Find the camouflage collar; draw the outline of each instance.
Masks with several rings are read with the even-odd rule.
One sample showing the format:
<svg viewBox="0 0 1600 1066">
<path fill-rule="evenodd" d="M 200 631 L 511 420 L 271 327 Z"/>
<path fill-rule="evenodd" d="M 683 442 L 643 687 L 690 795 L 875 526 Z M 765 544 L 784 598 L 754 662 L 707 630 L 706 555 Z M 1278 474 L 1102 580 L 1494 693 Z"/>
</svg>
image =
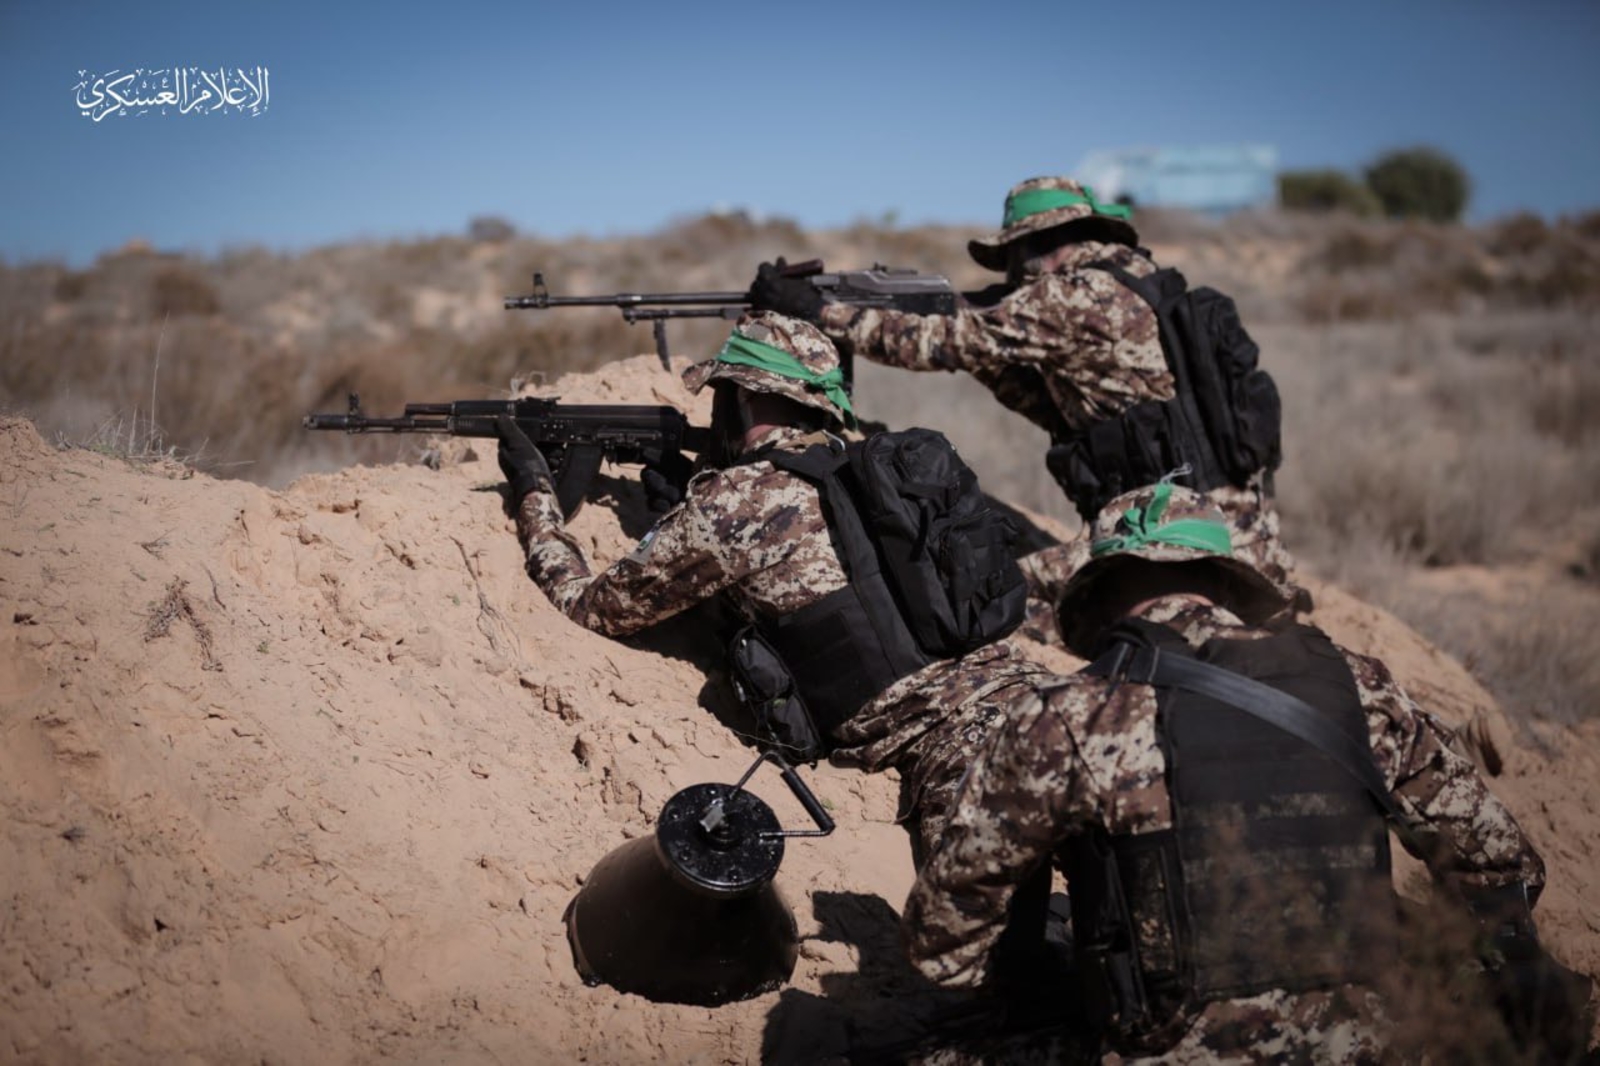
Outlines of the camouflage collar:
<svg viewBox="0 0 1600 1066">
<path fill-rule="evenodd" d="M 1244 621 L 1227 608 L 1187 593 L 1156 597 L 1142 604 L 1134 616 L 1143 620 L 1168 627 L 1183 634 L 1187 640 L 1197 646 L 1217 633 L 1250 628 Z M 1192 638 L 1198 633 L 1205 634 L 1198 641 Z"/>
<path fill-rule="evenodd" d="M 827 442 L 827 434 L 817 431 L 811 431 L 789 426 L 776 427 L 759 437 L 741 452 L 741 456 L 750 456 L 760 451 L 775 448 L 786 450 L 802 451 L 815 444 Z"/>
<path fill-rule="evenodd" d="M 1126 259 L 1141 258 L 1140 251 L 1123 244 L 1097 241 L 1082 241 L 1071 244 L 1053 273 L 1066 273 L 1075 271 L 1098 261 L 1120 262 Z"/>
</svg>

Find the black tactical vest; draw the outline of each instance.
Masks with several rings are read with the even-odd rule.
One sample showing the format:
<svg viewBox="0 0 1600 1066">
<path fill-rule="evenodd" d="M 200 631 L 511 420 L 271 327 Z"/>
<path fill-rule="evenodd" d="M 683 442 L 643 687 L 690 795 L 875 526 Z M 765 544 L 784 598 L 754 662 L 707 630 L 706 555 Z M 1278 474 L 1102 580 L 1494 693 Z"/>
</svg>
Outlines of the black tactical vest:
<svg viewBox="0 0 1600 1066">
<path fill-rule="evenodd" d="M 1274 470 L 1281 460 L 1280 439 L 1281 405 L 1272 377 L 1258 368 L 1259 349 L 1243 327 L 1233 300 L 1209 287 L 1189 288 L 1181 273 L 1170 267 L 1139 278 L 1113 261 L 1090 263 L 1091 268 L 1106 270 L 1149 305 L 1157 318 L 1161 345 L 1176 391 L 1172 399 L 1139 403 L 1115 416 L 1077 429 L 1056 416 L 1046 465 L 1087 522 L 1119 494 L 1153 483 L 1175 470 L 1188 468 L 1182 483 L 1200 493 L 1230 484 L 1242 487 L 1258 472 Z"/>
<path fill-rule="evenodd" d="M 763 624 L 760 632 L 789 669 L 800 697 L 823 737 L 896 681 L 936 661 L 955 658 L 1008 635 L 1020 624 L 1025 610 L 1026 584 L 1013 555 L 1016 527 L 982 495 L 975 476 L 943 435 L 929 429 L 879 433 L 846 446 L 816 445 L 802 452 L 770 451 L 756 456 L 817 486 L 833 545 L 848 576 L 848 585 L 795 612 Z"/>
<path fill-rule="evenodd" d="M 1173 819 L 1172 829 L 1139 835 L 1079 837 L 1065 844 L 1060 857 L 1069 881 L 1077 949 L 1097 1012 L 1111 1031 L 1136 1042 L 1160 1038 L 1163 1026 L 1206 1001 L 1245 997 L 1273 989 L 1299 991 L 1370 979 L 1393 957 L 1394 918 L 1386 821 L 1363 784 L 1319 749 L 1236 707 L 1196 693 L 1158 689 L 1158 735 L 1165 758 Z M 1138 621 L 1128 627 L 1134 640 L 1155 645 L 1162 655 L 1189 655 L 1301 698 L 1370 753 L 1366 724 L 1353 675 L 1325 633 L 1300 625 L 1260 639 L 1212 640 L 1196 652 L 1172 631 Z"/>
</svg>

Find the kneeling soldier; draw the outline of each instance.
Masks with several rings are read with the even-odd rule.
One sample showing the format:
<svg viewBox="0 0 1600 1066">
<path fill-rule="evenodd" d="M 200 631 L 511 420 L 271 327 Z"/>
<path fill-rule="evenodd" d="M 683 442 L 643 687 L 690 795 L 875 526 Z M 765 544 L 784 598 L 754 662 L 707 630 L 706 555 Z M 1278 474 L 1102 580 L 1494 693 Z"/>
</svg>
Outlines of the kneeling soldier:
<svg viewBox="0 0 1600 1066">
<path fill-rule="evenodd" d="M 835 347 L 816 327 L 766 312 L 745 317 L 716 357 L 688 368 L 683 377 L 691 389 L 716 388 L 712 432 L 723 443 L 716 469 L 693 477 L 680 504 L 664 515 L 632 553 L 596 574 L 576 541 L 565 532 L 544 458 L 509 420 L 502 424 L 500 461 L 508 479 L 529 575 L 567 617 L 596 632 L 620 637 L 648 628 L 722 592 L 784 659 L 832 761 L 876 771 L 892 766 L 901 772 L 907 801 L 903 815 L 917 856 L 937 836 L 964 768 L 1005 707 L 1022 698 L 1046 672 L 1001 638 L 1020 622 L 1025 586 L 1008 551 L 965 576 L 971 589 L 995 593 L 982 645 L 960 654 L 941 654 L 914 634 L 922 620 L 905 617 L 871 558 L 859 566 L 843 558 L 847 530 L 838 527 L 848 506 L 818 469 L 843 462 L 846 448 L 835 432 L 855 423 Z M 977 499 L 975 484 L 957 494 Z"/>
<path fill-rule="evenodd" d="M 928 978 L 951 986 L 984 986 L 1006 978 L 1001 934 L 1015 918 L 1013 901 L 1054 868 L 1065 876 L 1070 897 L 1075 979 L 1058 1010 L 1086 1014 L 1103 1050 L 1170 1061 L 1375 1059 L 1383 1053 L 1383 1007 L 1374 986 L 1396 958 L 1397 911 L 1391 885 L 1388 827 L 1467 901 L 1505 958 L 1527 962 L 1504 981 L 1514 1030 L 1536 1028 L 1553 1002 L 1579 1003 L 1588 989 L 1538 950 L 1529 911 L 1545 881 L 1542 861 L 1515 820 L 1466 759 L 1451 749 L 1447 730 L 1406 696 L 1380 661 L 1341 649 L 1319 630 L 1290 620 L 1290 590 L 1232 548 L 1228 523 L 1207 501 L 1190 490 L 1162 483 L 1114 499 L 1093 525 L 1091 561 L 1069 582 L 1059 607 L 1064 637 L 1092 666 L 1054 684 L 1001 724 L 973 766 L 944 832 L 919 873 L 902 921 L 913 961 Z M 1570 1051 L 1571 1019 L 1556 1041 Z"/>
</svg>

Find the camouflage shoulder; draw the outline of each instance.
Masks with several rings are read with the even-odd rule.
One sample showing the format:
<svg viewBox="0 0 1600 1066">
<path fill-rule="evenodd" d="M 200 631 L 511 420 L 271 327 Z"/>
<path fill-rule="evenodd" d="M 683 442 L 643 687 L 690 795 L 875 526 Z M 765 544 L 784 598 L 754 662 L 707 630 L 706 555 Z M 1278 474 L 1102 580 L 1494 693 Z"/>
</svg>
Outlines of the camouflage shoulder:
<svg viewBox="0 0 1600 1066">
<path fill-rule="evenodd" d="M 1080 729 L 1091 714 L 1105 703 L 1113 688 L 1106 679 L 1080 671 L 1074 674 L 1053 676 L 1048 681 L 1035 685 L 1040 702 L 1038 714 L 1048 709 L 1052 713 L 1063 715 L 1076 729 Z M 1131 683 L 1126 688 L 1145 688 Z"/>
<path fill-rule="evenodd" d="M 1073 279 L 1077 271 L 1062 273 L 1049 273 L 1028 278 L 1021 284 L 1014 287 L 992 306 L 999 308 L 1050 300 L 1072 290 L 1075 283 Z"/>
<path fill-rule="evenodd" d="M 797 488 L 808 489 L 804 482 L 793 474 L 778 469 L 769 462 L 758 460 L 718 470 L 705 471 L 694 476 L 688 484 L 686 502 L 691 502 L 703 512 L 712 513 L 746 509 L 753 505 L 759 507 L 766 502 L 791 493 Z"/>
<path fill-rule="evenodd" d="M 1335 643 L 1335 648 L 1340 652 L 1349 668 L 1365 703 L 1383 697 L 1398 697 L 1404 702 L 1411 702 L 1386 664 L 1379 658 L 1359 653 Z"/>
</svg>

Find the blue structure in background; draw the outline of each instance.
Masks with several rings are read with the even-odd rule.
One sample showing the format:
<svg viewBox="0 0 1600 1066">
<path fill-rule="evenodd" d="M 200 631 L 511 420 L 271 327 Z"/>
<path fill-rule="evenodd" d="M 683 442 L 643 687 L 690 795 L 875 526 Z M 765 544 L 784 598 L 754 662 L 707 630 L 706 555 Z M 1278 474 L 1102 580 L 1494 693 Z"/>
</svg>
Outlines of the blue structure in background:
<svg viewBox="0 0 1600 1066">
<path fill-rule="evenodd" d="M 1275 147 L 1263 145 L 1210 146 L 1127 149 L 1092 152 L 1082 160 L 1072 174 L 1090 187 L 1101 200 L 1122 199 L 1138 207 L 1154 206 L 1180 208 L 1215 216 L 1251 207 L 1269 206 L 1276 202 L 1277 153 Z"/>
</svg>

